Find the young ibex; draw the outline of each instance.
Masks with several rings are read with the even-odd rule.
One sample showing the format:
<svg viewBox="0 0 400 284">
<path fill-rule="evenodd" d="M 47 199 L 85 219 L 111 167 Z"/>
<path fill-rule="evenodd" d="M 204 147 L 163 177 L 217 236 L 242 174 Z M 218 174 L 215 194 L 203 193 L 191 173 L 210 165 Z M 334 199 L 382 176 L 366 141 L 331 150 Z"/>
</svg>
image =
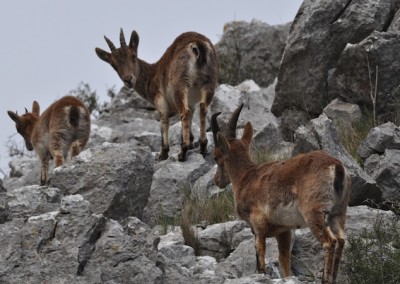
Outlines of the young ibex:
<svg viewBox="0 0 400 284">
<path fill-rule="evenodd" d="M 41 162 L 41 172 L 40 181 L 41 185 L 45 185 L 48 180 L 48 175 L 49 159 L 54 158 L 56 167 L 61 166 L 71 150 L 71 157 L 78 155 L 85 146 L 89 138 L 90 132 L 90 114 L 87 108 L 82 101 L 75 97 L 71 96 L 66 96 L 50 105 L 40 116 L 40 108 L 38 103 L 34 101 L 32 107 L 32 112 L 28 112 L 25 108 L 26 113 L 20 116 L 16 112 L 8 111 L 8 115 L 16 124 L 17 132 L 24 137 L 27 150 L 31 151 L 35 150 L 39 157 Z"/>
<path fill-rule="evenodd" d="M 279 257 L 279 263 L 284 277 L 291 275 L 291 265 L 290 261 L 291 251 L 292 229 L 308 227 L 321 244 L 324 250 L 324 265 L 322 283 L 335 283 L 345 241 L 345 227 L 346 211 L 350 194 L 350 177 L 343 164 L 323 151 L 315 151 L 305 154 L 301 154 L 284 162 L 271 162 L 258 165 L 252 161 L 249 149 L 253 134 L 253 129 L 250 121 L 246 125 L 241 139 L 236 139 L 236 125 L 242 106 L 239 106 L 232 115 L 226 132 L 221 133 L 217 121 L 218 112 L 212 116 L 211 123 L 215 143 L 214 158 L 218 166 L 214 179 L 215 184 L 222 189 L 232 182 L 236 211 L 239 217 L 247 221 L 250 225 L 255 238 L 257 269 L 260 274 L 265 272 L 265 237 L 275 237 L 278 243 Z"/>
<path fill-rule="evenodd" d="M 99 58 L 108 63 L 115 69 L 121 79 L 128 88 L 133 88 L 145 99 L 155 106 L 160 115 L 160 124 L 162 140 L 162 147 L 158 160 L 164 160 L 168 158 L 169 146 L 169 117 L 178 113 L 182 123 L 182 134 L 181 151 L 178 158 L 181 162 L 185 160 L 188 149 L 193 148 L 192 119 L 196 104 L 200 102 L 200 152 L 205 156 L 207 149 L 206 126 L 206 118 L 207 108 L 213 97 L 218 79 L 218 62 L 216 53 L 213 45 L 207 37 L 194 32 L 186 32 L 177 37 L 158 62 L 150 65 L 137 57 L 138 51 L 139 37 L 136 31 L 132 32 L 129 45 L 126 44 L 122 28 L 120 34 L 120 48 L 115 48 L 114 44 L 106 37 L 104 37 L 111 51 L 111 54 L 97 47 L 96 52 Z"/>
</svg>

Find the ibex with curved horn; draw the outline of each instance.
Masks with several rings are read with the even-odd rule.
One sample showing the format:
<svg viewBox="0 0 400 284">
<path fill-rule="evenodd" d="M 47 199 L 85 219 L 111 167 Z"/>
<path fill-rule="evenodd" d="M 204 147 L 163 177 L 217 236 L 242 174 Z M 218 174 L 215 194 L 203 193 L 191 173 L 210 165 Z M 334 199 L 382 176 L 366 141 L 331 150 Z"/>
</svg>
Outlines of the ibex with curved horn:
<svg viewBox="0 0 400 284">
<path fill-rule="evenodd" d="M 206 115 L 208 106 L 212 100 L 218 79 L 218 62 L 216 53 L 213 45 L 208 38 L 200 34 L 193 32 L 184 33 L 177 37 L 158 62 L 150 65 L 137 57 L 139 38 L 137 31 L 133 31 L 128 46 L 126 43 L 122 28 L 120 34 L 120 48 L 115 48 L 114 44 L 106 37 L 105 38 L 112 53 L 96 48 L 96 52 L 99 58 L 108 63 L 115 69 L 121 79 L 128 88 L 133 88 L 144 98 L 155 106 L 160 115 L 160 121 L 162 141 L 162 148 L 159 156 L 159 160 L 167 159 L 169 150 L 169 117 L 178 113 L 182 123 L 182 136 L 181 151 L 178 157 L 180 161 L 185 161 L 187 150 L 193 147 L 193 136 L 191 128 L 192 119 L 196 104 L 200 102 L 200 151 L 204 156 L 207 150 L 206 125 Z"/>
<path fill-rule="evenodd" d="M 301 154 L 284 162 L 271 162 L 258 165 L 252 161 L 249 149 L 253 134 L 253 129 L 250 121 L 246 125 L 241 139 L 237 139 L 235 132 L 237 122 L 242 105 L 232 114 L 227 131 L 221 132 L 217 120 L 219 113 L 213 114 L 211 124 L 215 143 L 214 158 L 218 166 L 214 179 L 216 185 L 223 188 L 232 182 L 236 211 L 239 217 L 247 221 L 250 225 L 255 238 L 257 269 L 260 274 L 265 272 L 265 237 L 275 237 L 278 244 L 280 266 L 285 278 L 291 274 L 290 256 L 291 252 L 292 229 L 308 227 L 323 247 L 324 253 L 324 265 L 322 283 L 335 283 L 345 241 L 345 226 L 346 212 L 350 194 L 350 177 L 343 164 L 323 151 L 315 151 L 305 154 Z"/>
<path fill-rule="evenodd" d="M 78 155 L 85 146 L 89 138 L 90 132 L 90 114 L 88 109 L 80 99 L 72 96 L 66 96 L 51 104 L 41 115 L 39 105 L 35 100 L 32 105 L 32 113 L 25 108 L 26 113 L 20 116 L 16 112 L 8 111 L 8 115 L 16 124 L 17 132 L 24 138 L 27 150 L 31 151 L 35 150 L 39 157 L 41 162 L 41 172 L 40 181 L 41 185 L 45 185 L 48 180 L 48 170 L 50 158 L 54 158 L 56 167 L 61 166 L 71 150 L 71 157 Z"/>
</svg>

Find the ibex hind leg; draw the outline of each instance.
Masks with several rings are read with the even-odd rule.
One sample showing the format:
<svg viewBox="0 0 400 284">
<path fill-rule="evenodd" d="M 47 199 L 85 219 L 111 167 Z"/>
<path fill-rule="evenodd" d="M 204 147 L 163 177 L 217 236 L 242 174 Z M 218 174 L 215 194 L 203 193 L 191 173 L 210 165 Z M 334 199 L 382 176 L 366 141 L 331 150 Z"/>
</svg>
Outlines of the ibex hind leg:
<svg viewBox="0 0 400 284">
<path fill-rule="evenodd" d="M 40 181 L 40 185 L 43 186 L 47 184 L 48 180 L 48 173 L 49 161 L 48 157 L 44 156 L 45 157 L 41 157 L 41 170 Z"/>
<path fill-rule="evenodd" d="M 330 228 L 325 222 L 325 214 L 322 209 L 317 208 L 310 211 L 305 217 L 305 218 L 310 230 L 316 238 L 321 244 L 323 248 L 324 252 L 324 265 L 322 279 L 322 284 L 329 283 L 334 283 L 332 279 L 333 267 L 333 263 L 335 251 L 337 240 L 332 232 Z"/>
<path fill-rule="evenodd" d="M 80 153 L 82 149 L 81 145 L 79 141 L 74 141 L 71 145 L 71 157 L 75 157 L 76 156 Z"/>
<path fill-rule="evenodd" d="M 55 165 L 57 167 L 61 166 L 66 158 L 69 150 L 69 146 L 66 140 L 69 137 L 67 137 L 62 133 L 55 132 L 50 134 L 50 151 L 54 159 Z"/>
<path fill-rule="evenodd" d="M 277 244 L 278 242 L 279 258 L 279 263 L 281 271 L 282 271 L 283 277 L 287 277 L 291 275 L 291 247 L 292 237 L 292 233 L 289 229 L 289 231 L 284 232 L 276 236 Z"/>
<path fill-rule="evenodd" d="M 200 135 L 199 142 L 200 148 L 200 152 L 204 157 L 207 153 L 207 147 L 208 141 L 206 135 L 206 121 L 207 109 L 207 105 L 204 103 L 200 103 Z"/>
<path fill-rule="evenodd" d="M 330 222 L 330 226 L 337 239 L 337 245 L 336 245 L 333 263 L 332 279 L 332 283 L 336 283 L 337 278 L 340 264 L 343 253 L 345 242 L 345 215 L 343 216 L 336 217 Z"/>
</svg>

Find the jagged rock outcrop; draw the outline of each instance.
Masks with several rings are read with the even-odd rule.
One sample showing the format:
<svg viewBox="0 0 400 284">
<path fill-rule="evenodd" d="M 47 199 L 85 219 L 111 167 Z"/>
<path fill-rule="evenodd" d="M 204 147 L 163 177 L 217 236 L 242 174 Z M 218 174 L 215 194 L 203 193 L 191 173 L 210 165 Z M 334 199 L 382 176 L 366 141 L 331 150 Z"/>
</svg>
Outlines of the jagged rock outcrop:
<svg viewBox="0 0 400 284">
<path fill-rule="evenodd" d="M 280 25 L 271 26 L 257 20 L 253 20 L 249 23 L 242 21 L 235 21 L 225 24 L 224 28 L 224 32 L 220 40 L 216 43 L 215 47 L 220 61 L 220 83 L 232 85 L 236 85 L 248 79 L 252 79 L 260 86 L 265 87 L 269 86 L 277 76 L 281 60 L 282 55 L 291 23 Z"/>
<path fill-rule="evenodd" d="M 141 115 L 158 124 L 153 109 L 128 110 L 124 103 L 133 107 L 137 97 L 124 91 L 112 100 L 117 112 L 112 106 L 101 119 L 94 121 L 89 148 L 50 173 L 50 186 L 38 186 L 38 175 L 30 175 L 38 162 L 35 158 L 12 163 L 16 177 L 4 179 L 4 189 L 0 193 L 0 247 L 4 253 L 0 257 L 0 282 L 9 283 L 45 282 L 54 283 L 65 281 L 72 283 L 132 282 L 149 283 L 252 283 L 276 278 L 273 283 L 281 283 L 277 260 L 277 248 L 275 239 L 267 239 L 268 274 L 255 274 L 254 236 L 244 221 L 235 221 L 203 227 L 196 225 L 196 235 L 198 239 L 197 256 L 194 249 L 187 246 L 179 229 L 165 233 L 159 224 L 159 220 L 174 219 L 181 213 L 183 200 L 189 193 L 204 199 L 222 190 L 213 185 L 215 166 L 212 158 L 213 140 L 211 133 L 207 133 L 209 141 L 209 153 L 205 158 L 195 149 L 188 152 L 188 159 L 185 163 L 178 162 L 180 126 L 178 121 L 171 128 L 171 155 L 166 161 L 156 162 L 154 158 L 159 149 L 154 146 L 160 138 L 158 134 L 148 141 L 153 147 L 142 146 L 140 138 L 148 130 L 146 125 L 136 126 L 135 135 L 116 131 L 120 125 L 133 123 L 141 117 L 129 117 L 129 115 Z M 249 120 L 255 128 L 254 148 L 274 153 L 291 152 L 293 148 L 298 152 L 316 149 L 324 149 L 343 160 L 352 173 L 353 184 L 352 205 L 363 203 L 367 197 L 379 200 L 381 194 L 373 179 L 363 172 L 341 147 L 332 122 L 325 116 L 313 120 L 308 128 L 300 128 L 296 134 L 296 144 L 285 142 L 279 131 L 279 121 L 270 111 L 274 95 L 274 84 L 267 88 L 261 88 L 250 79 L 235 87 L 223 84 L 218 88 L 207 118 L 214 112 L 223 111 L 219 118 L 222 127 L 231 113 L 241 102 L 245 104 L 238 123 L 240 129 Z M 322 262 L 322 249 L 306 229 L 296 233 L 293 251 L 294 257 L 293 265 L 295 276 L 290 279 L 294 284 L 315 280 Z M 362 229 L 352 224 L 358 220 L 356 215 L 348 224 L 349 230 L 356 233 Z M 118 111 L 128 116 L 125 121 Z M 126 143 L 111 143 L 114 139 Z M 359 206 L 348 210 L 357 212 Z"/>
<path fill-rule="evenodd" d="M 357 103 L 366 103 L 371 107 L 371 100 L 369 99 L 370 83 L 366 57 L 367 53 L 370 62 L 372 82 L 374 84 L 375 66 L 379 66 L 378 101 L 378 111 L 385 112 L 386 104 L 391 105 L 398 99 L 399 71 L 400 61 L 397 55 L 399 39 L 398 29 L 392 28 L 388 31 L 392 21 L 394 27 L 398 21 L 393 18 L 398 8 L 395 0 L 374 0 L 370 1 L 352 0 L 328 1 L 330 0 L 316 1 L 306 0 L 302 4 L 294 20 L 290 31 L 280 67 L 276 89 L 276 97 L 271 111 L 277 116 L 283 116 L 286 109 L 295 109 L 311 119 L 317 117 L 328 103 L 335 98 L 340 97 L 346 102 Z"/>
</svg>

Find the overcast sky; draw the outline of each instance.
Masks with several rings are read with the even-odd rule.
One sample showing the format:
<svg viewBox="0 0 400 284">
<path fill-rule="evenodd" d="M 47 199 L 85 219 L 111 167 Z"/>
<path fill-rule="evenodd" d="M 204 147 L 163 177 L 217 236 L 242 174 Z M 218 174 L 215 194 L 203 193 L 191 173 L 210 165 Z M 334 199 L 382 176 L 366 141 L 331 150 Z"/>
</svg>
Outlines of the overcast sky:
<svg viewBox="0 0 400 284">
<path fill-rule="evenodd" d="M 2 120 L 0 136 L 0 169 L 9 174 L 8 164 L 9 158 L 5 147 L 8 137 L 16 133 L 14 122 L 7 116 L 7 110 L 17 111 L 22 114 L 26 106 L 30 111 L 33 100 L 37 100 L 43 110 L 56 100 L 77 87 L 80 82 L 88 83 L 97 93 L 101 101 L 108 101 L 106 89 L 114 86 L 117 91 L 122 85 L 115 71 L 97 57 L 94 51 L 95 46 L 109 50 L 103 36 L 106 35 L 119 46 L 118 36 L 120 27 L 124 29 L 127 39 L 134 28 L 139 33 L 140 39 L 138 54 L 140 58 L 151 63 L 157 61 L 165 50 L 179 34 L 190 30 L 199 32 L 209 37 L 213 43 L 217 43 L 222 34 L 224 24 L 234 20 L 250 21 L 255 18 L 271 25 L 286 23 L 293 20 L 303 0 L 204 0 L 200 1 L 182 0 L 157 1 L 109 0 L 84 1 L 80 0 L 5 0 L 0 2 L 0 35 L 1 39 L 0 50 L 1 57 L 0 66 L 0 113 Z M 18 144 L 23 140 L 17 135 L 13 135 Z"/>
</svg>

